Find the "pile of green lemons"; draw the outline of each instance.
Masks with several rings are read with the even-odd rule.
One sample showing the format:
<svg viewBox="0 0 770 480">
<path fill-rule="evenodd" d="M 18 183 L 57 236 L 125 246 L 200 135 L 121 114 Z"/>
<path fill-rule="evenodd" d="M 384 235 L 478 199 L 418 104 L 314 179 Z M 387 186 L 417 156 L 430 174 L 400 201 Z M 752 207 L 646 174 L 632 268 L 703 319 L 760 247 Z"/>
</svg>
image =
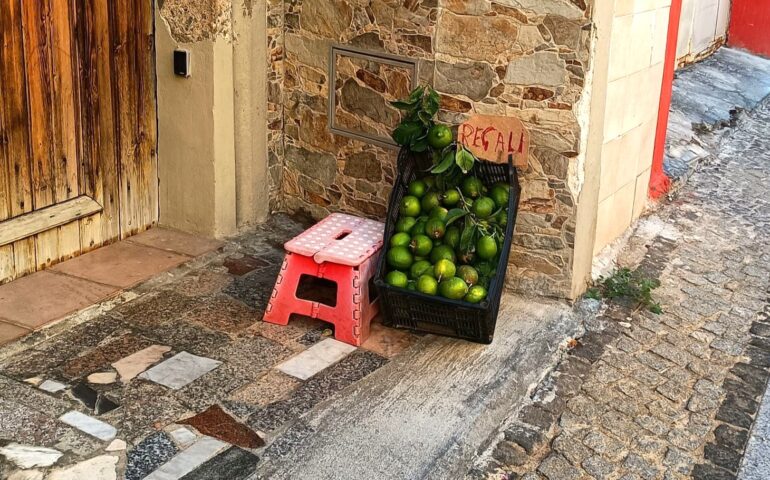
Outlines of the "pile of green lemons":
<svg viewBox="0 0 770 480">
<path fill-rule="evenodd" d="M 454 188 L 443 189 L 438 186 L 443 183 L 437 175 L 429 175 L 411 182 L 400 204 L 398 220 L 385 254 L 389 270 L 385 279 L 389 285 L 476 304 L 486 299 L 491 278 L 495 275 L 502 248 L 508 216 L 510 186 L 501 182 L 487 187 L 478 177 L 468 175 Z"/>
</svg>

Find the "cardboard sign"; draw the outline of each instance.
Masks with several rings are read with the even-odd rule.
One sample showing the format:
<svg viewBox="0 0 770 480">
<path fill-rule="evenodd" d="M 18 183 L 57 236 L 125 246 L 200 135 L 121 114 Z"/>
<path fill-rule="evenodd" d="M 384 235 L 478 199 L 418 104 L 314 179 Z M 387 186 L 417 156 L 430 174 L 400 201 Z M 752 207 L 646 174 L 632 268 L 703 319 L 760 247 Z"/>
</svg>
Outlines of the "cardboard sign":
<svg viewBox="0 0 770 480">
<path fill-rule="evenodd" d="M 530 141 L 529 133 L 519 119 L 508 117 L 475 115 L 458 128 L 458 141 L 478 158 L 497 163 L 507 163 L 509 155 L 513 155 L 513 164 L 518 167 L 527 167 Z"/>
</svg>

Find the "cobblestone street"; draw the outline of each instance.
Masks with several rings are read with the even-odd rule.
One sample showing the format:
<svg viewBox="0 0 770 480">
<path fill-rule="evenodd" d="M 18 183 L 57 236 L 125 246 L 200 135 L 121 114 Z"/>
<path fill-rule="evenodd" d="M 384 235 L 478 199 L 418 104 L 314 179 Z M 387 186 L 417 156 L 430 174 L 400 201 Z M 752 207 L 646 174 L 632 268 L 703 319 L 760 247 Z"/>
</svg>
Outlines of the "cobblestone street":
<svg viewBox="0 0 770 480">
<path fill-rule="evenodd" d="M 529 402 L 503 427 L 499 439 L 478 462 L 468 478 L 498 478 L 534 480 L 609 479 L 736 479 L 770 372 L 770 289 L 770 200 L 767 193 L 770 174 L 770 140 L 767 135 L 770 118 L 770 103 L 766 102 L 753 113 L 742 118 L 711 152 L 716 152 L 672 201 L 642 223 L 621 256 L 620 265 L 638 268 L 648 276 L 659 279 L 663 286 L 654 292 L 665 312 L 660 315 L 611 305 L 587 326 L 587 333 L 553 373 L 533 391 Z"/>
</svg>

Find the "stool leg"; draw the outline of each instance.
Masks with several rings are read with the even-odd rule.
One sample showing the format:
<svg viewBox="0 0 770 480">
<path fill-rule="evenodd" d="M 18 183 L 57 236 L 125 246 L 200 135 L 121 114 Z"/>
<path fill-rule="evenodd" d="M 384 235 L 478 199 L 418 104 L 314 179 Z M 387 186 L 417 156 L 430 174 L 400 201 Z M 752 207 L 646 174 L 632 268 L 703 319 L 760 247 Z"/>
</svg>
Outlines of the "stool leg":
<svg viewBox="0 0 770 480">
<path fill-rule="evenodd" d="M 290 268 L 293 259 L 292 254 L 287 254 L 285 258 L 270 300 L 262 321 L 280 325 L 288 325 L 291 314 L 294 313 L 296 302 L 296 293 L 302 272 L 295 268 Z"/>
<path fill-rule="evenodd" d="M 335 337 L 336 340 L 356 346 L 360 346 L 365 337 L 361 336 L 362 298 L 362 290 L 360 282 L 360 273 L 357 268 L 347 268 L 343 277 L 345 279 L 338 283 L 338 295 L 337 306 L 334 311 Z"/>
</svg>

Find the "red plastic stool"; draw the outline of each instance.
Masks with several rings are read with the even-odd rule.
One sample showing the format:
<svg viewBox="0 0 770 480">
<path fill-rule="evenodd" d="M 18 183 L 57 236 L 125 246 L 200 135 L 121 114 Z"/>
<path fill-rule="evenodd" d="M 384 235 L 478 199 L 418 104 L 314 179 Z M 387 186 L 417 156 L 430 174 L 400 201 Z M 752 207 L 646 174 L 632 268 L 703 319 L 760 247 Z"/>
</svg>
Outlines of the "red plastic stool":
<svg viewBox="0 0 770 480">
<path fill-rule="evenodd" d="M 287 252 L 263 320 L 273 324 L 287 325 L 291 314 L 300 314 L 335 324 L 335 339 L 359 347 L 369 335 L 370 322 L 379 310 L 379 302 L 370 298 L 370 281 L 375 273 L 379 252 L 382 246 L 384 227 L 382 223 L 336 212 L 288 242 L 284 246 Z M 335 282 L 337 286 L 336 307 L 298 298 L 296 293 L 303 274 Z"/>
</svg>

